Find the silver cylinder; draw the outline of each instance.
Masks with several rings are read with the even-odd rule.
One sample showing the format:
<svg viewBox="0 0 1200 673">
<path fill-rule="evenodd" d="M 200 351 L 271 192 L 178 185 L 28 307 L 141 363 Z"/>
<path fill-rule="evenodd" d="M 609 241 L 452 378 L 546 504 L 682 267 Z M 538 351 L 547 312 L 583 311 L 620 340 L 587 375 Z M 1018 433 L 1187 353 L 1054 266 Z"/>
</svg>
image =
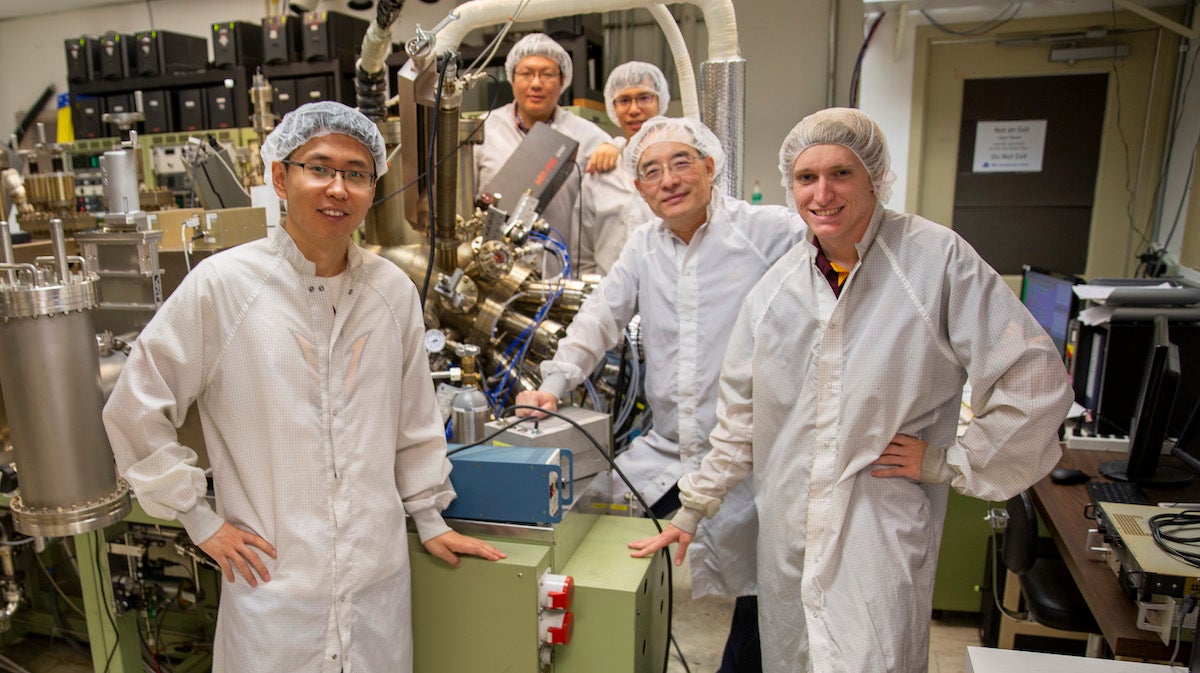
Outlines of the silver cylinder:
<svg viewBox="0 0 1200 673">
<path fill-rule="evenodd" d="M 11 265 L 14 261 L 14 251 L 12 246 L 11 231 L 10 226 L 6 219 L 7 213 L 2 217 L 0 217 L 0 255 L 2 255 L 0 262 Z M 11 271 L 6 271 L 6 277 L 9 283 L 15 282 L 15 274 Z"/>
<path fill-rule="evenodd" d="M 97 304 L 97 277 L 85 273 L 83 280 L 56 286 L 9 286 L 0 291 L 0 377 L 20 483 L 20 494 L 10 502 L 16 528 L 29 535 L 64 536 L 95 530 L 119 521 L 129 510 L 128 488 L 117 479 L 112 453 L 101 417 L 103 401 L 97 347 L 90 309 Z"/>
<path fill-rule="evenodd" d="M 396 152 L 396 157 L 387 173 L 379 179 L 376 186 L 375 199 L 389 198 L 372 207 L 368 214 L 366 222 L 366 242 L 387 247 L 414 244 L 427 244 L 428 236 L 414 230 L 405 214 L 406 200 L 416 199 L 417 189 L 413 188 L 404 192 L 398 192 L 405 182 L 407 162 L 401 158 L 405 153 Z M 385 140 L 386 150 L 391 154 L 401 142 L 403 129 L 399 120 L 394 118 L 377 124 Z"/>
<path fill-rule="evenodd" d="M 52 218 L 49 223 L 52 247 L 52 251 L 55 261 L 55 265 L 57 276 L 59 282 L 65 284 L 70 280 L 70 276 L 66 250 L 65 236 L 62 219 Z"/>
<path fill-rule="evenodd" d="M 132 213 L 140 210 L 137 173 L 137 158 L 134 150 L 112 150 L 104 153 L 100 160 L 103 182 L 103 189 L 108 211 L 112 213 Z"/>
<path fill-rule="evenodd" d="M 452 441 L 456 443 L 470 443 L 478 441 L 483 438 L 490 413 L 489 401 L 482 391 L 474 388 L 458 392 L 451 401 Z"/>
<path fill-rule="evenodd" d="M 706 61 L 701 64 L 701 120 L 711 129 L 721 142 L 726 158 L 720 187 L 725 194 L 742 199 L 744 176 L 746 61 L 739 57 L 720 61 Z"/>
</svg>

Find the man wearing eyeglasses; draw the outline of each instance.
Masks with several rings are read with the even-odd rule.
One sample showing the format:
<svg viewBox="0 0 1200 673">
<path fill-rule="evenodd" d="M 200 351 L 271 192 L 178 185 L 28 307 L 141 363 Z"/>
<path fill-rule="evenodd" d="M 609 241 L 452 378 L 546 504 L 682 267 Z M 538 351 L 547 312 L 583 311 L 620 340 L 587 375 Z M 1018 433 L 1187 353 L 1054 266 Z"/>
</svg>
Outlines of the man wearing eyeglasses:
<svg viewBox="0 0 1200 673">
<path fill-rule="evenodd" d="M 657 217 L 634 230 L 613 266 L 572 321 L 552 360 L 542 363 L 543 384 L 539 390 L 519 393 L 516 403 L 552 409 L 592 371 L 606 351 L 616 345 L 629 320 L 639 312 L 646 369 L 645 388 L 654 425 L 616 458 L 619 465 L 659 518 L 679 508 L 677 479 L 696 468 L 709 449 L 708 435 L 716 424 L 717 387 L 722 357 L 743 299 L 776 259 L 802 240 L 805 227 L 798 214 L 780 206 L 753 206 L 712 189 L 725 161 L 719 142 L 710 130 L 694 119 L 657 117 L 644 122 L 625 150 L 626 169 L 636 176 L 635 187 Z M 751 485 L 744 484 L 727 498 L 719 514 L 705 523 L 697 534 L 704 551 L 689 555 L 694 597 L 717 593 L 738 597 L 720 672 L 760 672 L 756 600 L 755 551 L 758 526 Z M 613 501 L 627 504 L 634 499 L 625 484 L 615 483 Z"/>
<path fill-rule="evenodd" d="M 561 234 L 573 259 L 578 256 L 580 219 L 578 205 L 581 181 L 585 171 L 588 157 L 603 143 L 612 143 L 612 138 L 596 125 L 558 106 L 559 97 L 572 83 L 572 61 L 566 50 L 550 37 L 541 33 L 532 33 L 519 40 L 508 53 L 505 64 L 506 74 L 512 86 L 514 101 L 491 111 L 484 122 L 484 142 L 474 148 L 476 184 L 480 190 L 491 181 L 535 123 L 542 122 L 579 142 L 575 163 L 576 173 L 566 179 L 556 195 L 542 211 L 542 217 Z"/>
<path fill-rule="evenodd" d="M 630 233 L 637 226 L 653 219 L 654 213 L 636 191 L 634 184 L 635 176 L 619 158 L 627 146 L 627 142 L 646 121 L 665 111 L 671 100 L 666 77 L 658 67 L 646 62 L 632 61 L 618 66 L 609 74 L 605 86 L 605 101 L 609 118 L 622 129 L 623 136 L 615 141 L 619 148 L 614 148 L 616 168 L 608 172 L 590 172 L 584 177 L 580 199 L 582 212 L 579 272 L 606 274 L 615 262 Z M 597 160 L 597 156 L 611 146 L 604 144 L 595 152 L 589 162 Z"/>
<path fill-rule="evenodd" d="M 212 256 L 190 273 L 140 334 L 103 414 L 119 470 L 149 515 L 181 521 L 191 539 L 221 567 L 224 577 L 213 655 L 213 671 L 412 671 L 410 580 L 405 514 L 411 517 L 426 550 L 455 567 L 462 552 L 494 560 L 504 555 L 490 545 L 450 530 L 439 514 L 455 496 L 449 482 L 450 465 L 424 348 L 420 302 L 414 284 L 396 266 L 352 244 L 351 236 L 370 208 L 377 177 L 387 170 L 383 140 L 373 121 L 338 102 L 319 102 L 298 107 L 265 139 L 261 151 L 269 183 L 287 203 L 286 221 L 267 237 Z M 176 432 L 192 402 L 198 402 L 213 479 L 215 511 L 206 497 L 207 485 L 194 450 L 179 443 Z"/>
</svg>

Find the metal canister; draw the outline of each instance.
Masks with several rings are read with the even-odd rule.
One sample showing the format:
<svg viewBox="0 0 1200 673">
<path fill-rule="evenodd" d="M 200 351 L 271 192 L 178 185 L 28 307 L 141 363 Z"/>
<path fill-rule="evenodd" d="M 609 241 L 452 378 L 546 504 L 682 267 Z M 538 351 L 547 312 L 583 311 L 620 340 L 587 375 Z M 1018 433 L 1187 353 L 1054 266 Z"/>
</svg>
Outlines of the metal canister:
<svg viewBox="0 0 1200 673">
<path fill-rule="evenodd" d="M 91 312 L 98 302 L 98 276 L 87 269 L 83 258 L 66 256 L 61 220 L 51 220 L 54 264 L 14 264 L 8 256 L 0 266 L 0 374 L 21 491 L 10 503 L 16 529 L 29 535 L 54 537 L 86 533 L 118 522 L 130 509 L 128 487 L 118 479 L 101 415 L 103 402 L 97 347 Z M 9 234 L 5 223 L 0 235 Z"/>
<path fill-rule="evenodd" d="M 456 443 L 473 443 L 483 438 L 486 424 L 490 416 L 490 406 L 486 395 L 476 387 L 460 391 L 452 398 L 451 407 L 452 429 L 452 441 Z"/>
</svg>

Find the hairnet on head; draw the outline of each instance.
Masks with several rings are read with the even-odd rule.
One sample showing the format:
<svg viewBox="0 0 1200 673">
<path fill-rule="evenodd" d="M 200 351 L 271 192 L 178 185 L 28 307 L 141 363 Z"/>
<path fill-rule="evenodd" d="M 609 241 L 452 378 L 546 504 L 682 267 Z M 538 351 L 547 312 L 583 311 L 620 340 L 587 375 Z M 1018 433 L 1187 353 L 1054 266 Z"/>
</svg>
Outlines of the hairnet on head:
<svg viewBox="0 0 1200 673">
<path fill-rule="evenodd" d="M 615 109 L 614 99 L 624 90 L 633 87 L 645 87 L 657 93 L 660 114 L 664 114 L 670 102 L 668 82 L 662 71 L 655 65 L 639 61 L 631 61 L 620 65 L 612 70 L 606 82 L 604 94 L 607 113 L 613 123 L 620 126 Z"/>
<path fill-rule="evenodd" d="M 842 145 L 853 152 L 867 170 L 872 182 L 877 202 L 881 204 L 888 202 L 895 176 L 890 169 L 890 157 L 886 140 L 880 128 L 869 116 L 857 109 L 849 108 L 829 108 L 812 114 L 804 118 L 789 132 L 780 149 L 780 171 L 788 205 L 794 209 L 796 205 L 792 185 L 792 173 L 797 158 L 808 148 L 814 145 L 829 144 Z"/>
<path fill-rule="evenodd" d="M 335 101 L 321 101 L 302 105 L 286 115 L 265 139 L 259 152 L 264 163 L 266 184 L 271 185 L 272 164 L 286 159 L 297 149 L 314 138 L 332 134 L 342 134 L 353 138 L 363 144 L 373 157 L 376 176 L 382 176 L 387 170 L 385 143 L 375 123 L 355 109 Z"/>
<path fill-rule="evenodd" d="M 531 33 L 520 39 L 510 50 L 505 60 L 505 71 L 509 82 L 514 82 L 514 72 L 518 64 L 524 59 L 530 56 L 541 56 L 556 62 L 560 68 L 562 85 L 559 94 L 566 90 L 572 82 L 573 70 L 571 58 L 565 49 L 557 41 L 542 33 Z"/>
<path fill-rule="evenodd" d="M 694 148 L 703 156 L 713 157 L 715 167 L 713 181 L 720 177 L 724 166 L 725 156 L 719 140 L 708 127 L 698 120 L 690 118 L 671 118 L 663 116 L 657 116 L 645 122 L 637 133 L 629 140 L 624 157 L 631 175 L 638 175 L 638 166 L 642 153 L 653 145 L 666 142 L 675 142 L 685 144 Z"/>
</svg>

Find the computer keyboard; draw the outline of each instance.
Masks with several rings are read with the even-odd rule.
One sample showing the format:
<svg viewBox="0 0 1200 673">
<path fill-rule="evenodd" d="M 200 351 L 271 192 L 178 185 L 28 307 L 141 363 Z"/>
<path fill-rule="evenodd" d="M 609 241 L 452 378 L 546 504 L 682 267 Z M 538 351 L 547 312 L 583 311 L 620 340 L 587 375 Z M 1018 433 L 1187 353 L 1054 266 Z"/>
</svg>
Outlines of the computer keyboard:
<svg viewBox="0 0 1200 673">
<path fill-rule="evenodd" d="M 1105 502 L 1141 505 L 1147 505 L 1151 503 L 1145 493 L 1137 484 L 1128 482 L 1106 481 L 1094 481 L 1087 482 L 1087 489 L 1092 500 L 1096 502 Z"/>
</svg>

